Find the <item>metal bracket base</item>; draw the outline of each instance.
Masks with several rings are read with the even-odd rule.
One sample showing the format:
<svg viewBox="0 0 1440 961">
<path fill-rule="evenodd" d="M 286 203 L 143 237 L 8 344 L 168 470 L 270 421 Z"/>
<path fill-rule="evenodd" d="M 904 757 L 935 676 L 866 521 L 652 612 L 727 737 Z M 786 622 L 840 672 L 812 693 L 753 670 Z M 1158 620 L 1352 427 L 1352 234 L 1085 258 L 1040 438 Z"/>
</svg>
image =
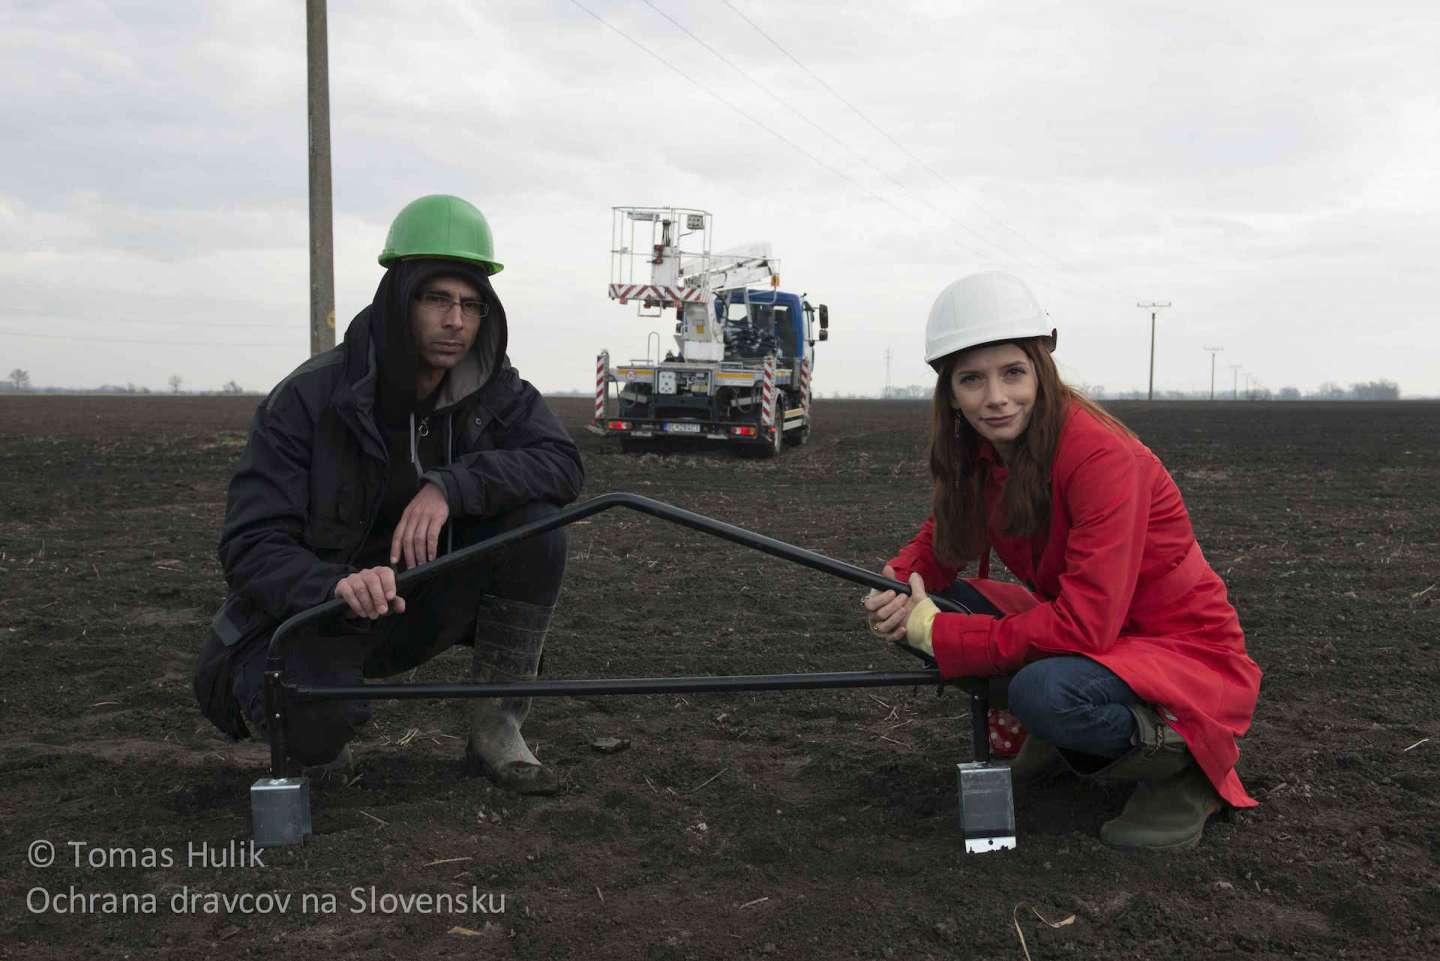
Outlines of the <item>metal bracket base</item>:
<svg viewBox="0 0 1440 961">
<path fill-rule="evenodd" d="M 1014 849 L 1016 845 L 1016 828 L 1014 810 L 1012 774 L 1008 766 L 986 762 L 970 762 L 957 765 L 959 816 L 967 853 L 983 853 L 996 850 Z"/>
<path fill-rule="evenodd" d="M 984 853 L 997 850 L 1011 850 L 1016 848 L 1017 842 L 1014 836 L 999 838 L 965 839 L 965 853 Z"/>
<path fill-rule="evenodd" d="M 296 845 L 313 833 L 311 817 L 309 779 L 305 777 L 274 778 L 262 777 L 251 786 L 251 800 L 252 837 L 257 846 L 266 848 Z"/>
</svg>

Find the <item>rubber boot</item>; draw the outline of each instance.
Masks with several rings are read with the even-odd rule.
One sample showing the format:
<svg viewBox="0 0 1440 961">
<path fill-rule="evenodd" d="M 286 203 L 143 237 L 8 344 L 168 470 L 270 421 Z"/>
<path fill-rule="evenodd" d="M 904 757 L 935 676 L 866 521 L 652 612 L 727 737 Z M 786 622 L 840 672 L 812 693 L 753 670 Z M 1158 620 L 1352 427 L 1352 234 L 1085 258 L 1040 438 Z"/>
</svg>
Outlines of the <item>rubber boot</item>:
<svg viewBox="0 0 1440 961">
<path fill-rule="evenodd" d="M 1220 800 L 1217 792 L 1203 771 L 1192 761 L 1188 766 L 1164 779 L 1142 781 L 1137 784 L 1121 815 L 1103 824 L 1100 833 L 1101 840 L 1114 847 L 1160 851 L 1192 848 L 1199 844 L 1207 819 L 1219 809 Z"/>
<path fill-rule="evenodd" d="M 1019 751 L 1008 763 L 1012 777 L 1012 783 L 1017 786 L 1032 786 L 1046 782 L 1065 770 L 1065 766 L 1059 751 L 1054 745 L 1032 735 L 1027 737 Z"/>
<path fill-rule="evenodd" d="M 1097 778 L 1122 781 L 1147 781 L 1165 778 L 1180 771 L 1193 761 L 1183 738 L 1175 731 L 1148 705 L 1135 704 L 1128 706 L 1136 722 L 1136 730 L 1131 736 L 1132 748 L 1118 758 L 1105 762 L 1097 769 L 1086 770 L 1077 767 L 1077 773 Z"/>
<path fill-rule="evenodd" d="M 342 746 L 335 758 L 328 762 L 314 765 L 307 765 L 302 767 L 302 775 L 308 778 L 313 782 L 326 782 L 333 777 L 342 781 L 355 766 L 354 756 L 350 744 Z"/>
<path fill-rule="evenodd" d="M 1131 706 L 1137 723 L 1132 750 L 1091 775 L 1096 778 L 1136 781 L 1136 786 L 1121 815 L 1101 825 L 1101 840 L 1115 847 L 1163 851 L 1191 848 L 1198 844 L 1208 817 L 1219 809 L 1219 795 L 1190 754 L 1183 739 L 1146 705 Z"/>
<path fill-rule="evenodd" d="M 544 767 L 524 741 L 520 730 L 532 703 L 529 697 L 479 698 L 472 702 L 466 758 L 468 768 L 484 775 L 501 788 L 523 794 L 546 795 L 557 793 L 560 782 L 552 769 Z M 473 662 L 474 680 L 485 683 L 535 680 L 553 608 L 487 595 L 481 597 L 477 618 Z"/>
</svg>

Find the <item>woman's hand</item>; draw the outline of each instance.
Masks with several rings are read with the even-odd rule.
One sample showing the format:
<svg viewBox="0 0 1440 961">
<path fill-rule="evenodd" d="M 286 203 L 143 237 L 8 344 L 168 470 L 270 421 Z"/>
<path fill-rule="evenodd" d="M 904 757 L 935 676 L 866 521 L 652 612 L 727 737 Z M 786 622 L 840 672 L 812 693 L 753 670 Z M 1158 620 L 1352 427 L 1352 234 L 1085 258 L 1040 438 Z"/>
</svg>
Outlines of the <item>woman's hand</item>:
<svg viewBox="0 0 1440 961">
<path fill-rule="evenodd" d="M 863 602 L 867 612 L 867 619 L 871 631 L 889 642 L 900 642 L 906 638 L 906 621 L 916 605 L 928 597 L 922 577 L 916 573 L 912 573 L 909 580 L 911 592 L 907 597 L 892 590 L 881 592 L 872 590 Z M 895 570 L 888 564 L 882 570 L 882 575 L 893 580 L 897 579 Z"/>
</svg>

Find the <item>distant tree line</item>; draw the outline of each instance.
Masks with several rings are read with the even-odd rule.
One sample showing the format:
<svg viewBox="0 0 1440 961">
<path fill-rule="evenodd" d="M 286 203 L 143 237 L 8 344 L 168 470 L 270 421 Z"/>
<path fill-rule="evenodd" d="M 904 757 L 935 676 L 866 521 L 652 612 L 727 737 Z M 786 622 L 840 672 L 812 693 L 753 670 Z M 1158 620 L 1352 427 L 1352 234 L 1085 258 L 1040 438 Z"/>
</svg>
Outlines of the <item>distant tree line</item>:
<svg viewBox="0 0 1440 961">
<path fill-rule="evenodd" d="M 17 368 L 11 371 L 7 379 L 0 383 L 0 393 L 91 394 L 150 395 L 158 392 L 146 386 L 127 383 L 123 385 L 107 384 L 92 388 L 33 387 L 29 371 Z M 218 390 L 202 390 L 182 391 L 184 380 L 177 374 L 168 379 L 169 392 L 173 395 L 185 394 L 200 395 L 242 395 L 250 392 L 233 379 L 229 381 Z"/>
<path fill-rule="evenodd" d="M 1249 387 L 1236 391 L 1232 389 L 1215 390 L 1214 400 L 1289 401 L 1314 400 L 1339 401 L 1368 401 L 1399 400 L 1401 395 L 1398 384 L 1387 379 L 1363 383 L 1353 383 L 1346 389 L 1333 382 L 1326 382 L 1314 391 L 1305 393 L 1293 386 L 1287 386 L 1273 391 L 1269 388 L 1253 384 Z M 1091 385 L 1077 385 L 1078 389 L 1087 396 L 1099 400 L 1144 400 L 1148 394 L 1141 390 L 1109 392 L 1102 387 Z M 1208 389 L 1196 391 L 1156 391 L 1156 400 L 1210 400 L 1210 393 Z"/>
<path fill-rule="evenodd" d="M 1255 384 L 1241 390 L 1216 389 L 1214 400 L 1241 399 L 1255 401 L 1292 401 L 1311 400 L 1380 401 L 1401 399 L 1399 385 L 1387 379 L 1361 383 L 1353 383 L 1347 388 L 1328 381 L 1314 391 L 1306 393 L 1291 385 L 1275 390 Z M 1148 396 L 1145 390 L 1109 391 L 1102 385 L 1076 384 L 1075 388 L 1088 397 L 1098 400 L 1144 400 Z M 892 387 L 881 390 L 880 399 L 928 399 L 933 395 L 934 385 L 909 385 L 902 387 Z M 1155 393 L 1155 400 L 1178 401 L 1210 400 L 1211 396 L 1209 389 L 1195 391 L 1162 390 Z M 875 398 L 874 394 L 830 392 L 829 396 L 836 399 L 850 399 Z"/>
</svg>

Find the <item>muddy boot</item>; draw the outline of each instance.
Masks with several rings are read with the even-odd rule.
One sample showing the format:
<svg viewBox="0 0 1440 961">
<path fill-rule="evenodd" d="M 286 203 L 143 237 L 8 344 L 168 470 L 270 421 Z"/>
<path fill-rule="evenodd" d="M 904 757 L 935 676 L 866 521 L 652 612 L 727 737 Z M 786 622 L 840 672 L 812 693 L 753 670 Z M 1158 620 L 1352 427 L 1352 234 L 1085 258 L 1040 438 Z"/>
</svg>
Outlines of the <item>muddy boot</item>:
<svg viewBox="0 0 1440 961">
<path fill-rule="evenodd" d="M 541 765 L 521 736 L 521 727 L 529 711 L 531 699 L 527 697 L 481 698 L 473 701 L 466 755 L 467 767 L 484 775 L 501 788 L 523 794 L 556 794 L 560 784 L 554 771 Z M 474 680 L 481 683 L 535 680 L 552 608 L 486 595 L 481 598 L 477 617 L 473 667 Z"/>
<path fill-rule="evenodd" d="M 1027 738 L 1017 754 L 1008 763 L 1012 778 L 1012 783 L 1017 786 L 1032 786 L 1041 784 L 1050 780 L 1065 770 L 1065 765 L 1058 749 L 1051 744 L 1032 735 Z"/>
<path fill-rule="evenodd" d="M 1161 780 L 1146 780 L 1137 784 L 1121 815 L 1103 824 L 1100 833 L 1101 840 L 1114 847 L 1162 851 L 1192 848 L 1199 844 L 1207 819 L 1218 810 L 1220 802 L 1218 794 L 1202 770 L 1192 761 L 1186 768 Z"/>
<path fill-rule="evenodd" d="M 1147 705 L 1132 705 L 1138 729 L 1132 737 L 1133 749 L 1091 775 L 1097 778 L 1138 782 L 1121 815 L 1103 824 L 1099 835 L 1105 843 L 1126 849 L 1172 850 L 1197 846 L 1207 820 L 1219 807 L 1219 795 L 1191 756 L 1183 739 Z"/>
<path fill-rule="evenodd" d="M 355 768 L 355 762 L 351 746 L 346 743 L 341 749 L 334 759 L 326 763 L 302 766 L 301 773 L 313 782 L 322 783 L 326 782 L 333 778 L 339 783 L 343 783 L 348 775 Z"/>
</svg>

